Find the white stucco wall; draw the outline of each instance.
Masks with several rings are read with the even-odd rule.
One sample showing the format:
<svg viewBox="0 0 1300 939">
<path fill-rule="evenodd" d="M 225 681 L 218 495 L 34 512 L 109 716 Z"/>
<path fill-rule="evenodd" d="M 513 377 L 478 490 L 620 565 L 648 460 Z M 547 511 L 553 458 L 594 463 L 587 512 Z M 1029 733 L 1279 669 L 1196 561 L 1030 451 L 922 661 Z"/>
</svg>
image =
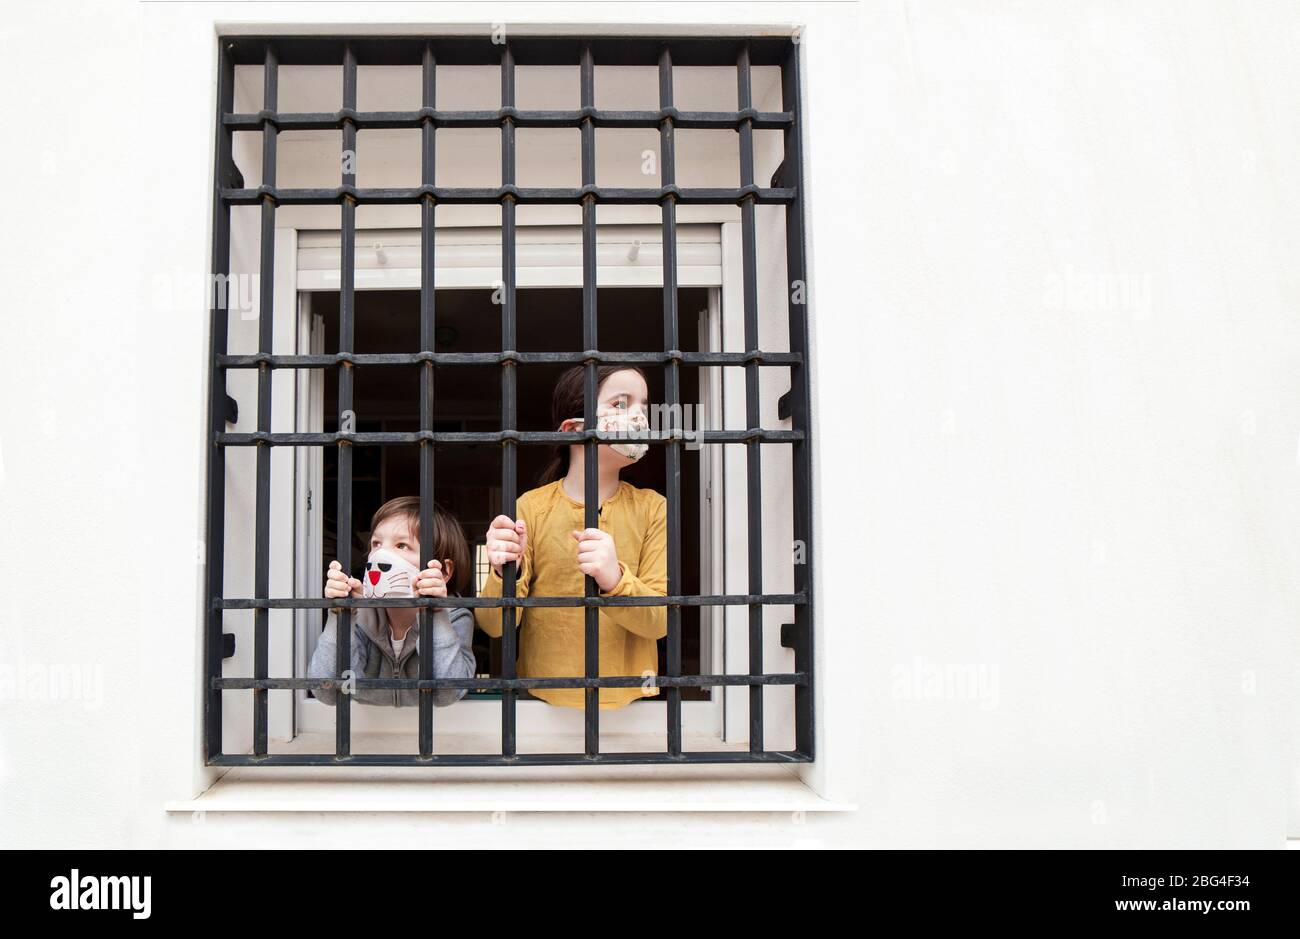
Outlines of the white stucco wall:
<svg viewBox="0 0 1300 939">
<path fill-rule="evenodd" d="M 582 844 L 1277 846 L 1297 811 L 1297 447 L 1297 241 L 1295 8 L 1284 3 L 1119 5 L 751 4 L 443 4 L 120 5 L 16 12 L 4 23 L 11 140 L 2 157 L 11 208 L 3 234 L 6 364 L 0 371 L 0 566 L 12 579 L 0 612 L 0 665 L 28 679 L 46 665 L 84 666 L 90 682 L 84 699 L 11 692 L 0 704 L 0 843 L 8 846 Z M 817 444 L 819 754 L 809 784 L 858 812 L 609 813 L 479 814 L 166 814 L 164 804 L 193 796 L 213 775 L 198 765 L 203 441 L 207 323 L 201 278 L 209 263 L 214 23 L 538 22 L 746 23 L 766 14 L 804 24 Z M 958 668 L 985 681 L 974 699 L 933 686 L 930 671 Z M 59 61 L 34 37 L 50 31 L 75 39 L 76 60 Z M 158 276 L 175 278 L 175 303 L 157 303 Z"/>
</svg>

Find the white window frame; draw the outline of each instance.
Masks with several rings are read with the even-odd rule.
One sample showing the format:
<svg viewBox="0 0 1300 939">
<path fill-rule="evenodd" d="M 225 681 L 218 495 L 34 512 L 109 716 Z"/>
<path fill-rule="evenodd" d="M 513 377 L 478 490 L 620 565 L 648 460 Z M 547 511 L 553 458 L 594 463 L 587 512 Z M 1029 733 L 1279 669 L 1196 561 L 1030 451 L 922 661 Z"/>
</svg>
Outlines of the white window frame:
<svg viewBox="0 0 1300 939">
<path fill-rule="evenodd" d="M 743 323 L 739 312 L 742 264 L 738 221 L 678 224 L 679 287 L 708 287 L 709 303 L 700 348 L 743 349 Z M 744 454 L 740 448 L 704 447 L 701 464 L 701 516 L 706 520 L 701 573 L 702 591 L 724 593 L 746 584 L 744 526 L 726 526 L 725 517 L 746 517 Z M 277 229 L 276 309 L 294 309 L 292 347 L 299 355 L 323 352 L 321 331 L 312 328 L 311 292 L 338 289 L 339 231 Z M 272 496 L 293 505 L 293 596 L 320 596 L 323 588 L 320 567 L 322 450 L 296 447 L 293 478 L 287 489 Z M 597 237 L 597 283 L 601 289 L 662 285 L 661 226 L 638 224 L 599 225 Z M 518 231 L 518 288 L 582 287 L 580 226 L 520 226 Z M 419 229 L 358 230 L 355 290 L 420 290 Z M 499 283 L 500 228 L 486 226 L 437 230 L 437 286 L 487 289 Z M 682 701 L 683 733 L 688 749 L 743 748 L 748 745 L 748 688 L 712 689 L 710 701 Z M 747 623 L 743 607 L 703 607 L 702 671 L 740 673 L 747 671 Z M 333 735 L 335 710 L 298 690 L 272 710 L 269 734 L 281 743 L 302 735 Z M 744 426 L 744 377 L 738 369 L 702 368 L 701 395 L 710 428 Z M 519 739 L 583 738 L 583 712 L 527 700 L 516 702 Z M 500 731 L 500 702 L 466 699 L 436 712 L 436 734 L 492 740 Z M 648 747 L 666 731 L 666 703 L 661 697 L 601 714 L 602 737 L 633 739 L 644 734 Z M 276 399 L 299 432 L 323 430 L 323 375 L 320 369 L 302 369 L 297 374 L 293 395 Z M 293 662 L 296 674 L 304 675 L 324 611 L 295 610 L 293 634 L 272 631 L 272 661 Z M 418 717 L 414 709 L 359 706 L 352 708 L 352 734 L 401 734 L 414 739 Z"/>
</svg>

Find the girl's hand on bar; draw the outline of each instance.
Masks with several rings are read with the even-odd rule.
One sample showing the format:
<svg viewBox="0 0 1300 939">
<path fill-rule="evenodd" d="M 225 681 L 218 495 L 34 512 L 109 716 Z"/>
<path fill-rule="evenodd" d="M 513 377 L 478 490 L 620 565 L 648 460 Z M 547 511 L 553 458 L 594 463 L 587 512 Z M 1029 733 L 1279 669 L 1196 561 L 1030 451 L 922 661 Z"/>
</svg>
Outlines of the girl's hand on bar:
<svg viewBox="0 0 1300 939">
<path fill-rule="evenodd" d="M 362 598 L 362 582 L 358 579 L 348 577 L 337 560 L 330 562 L 326 577 L 324 594 L 327 598 L 340 599 L 349 597 Z"/>
<path fill-rule="evenodd" d="M 521 520 L 516 522 L 504 515 L 499 515 L 492 521 L 486 536 L 486 545 L 489 561 L 494 571 L 500 576 L 503 563 L 521 562 L 527 543 L 526 524 Z"/>
<path fill-rule="evenodd" d="M 417 596 L 432 597 L 447 597 L 447 589 L 443 571 L 443 566 L 437 559 L 430 559 L 427 568 L 419 573 L 416 579 L 414 587 Z"/>
<path fill-rule="evenodd" d="M 621 570 L 617 557 L 614 538 L 607 532 L 594 527 L 583 530 L 575 530 L 571 533 L 577 542 L 577 566 L 582 573 L 593 577 L 601 590 L 606 592 L 614 588 L 622 577 Z"/>
</svg>

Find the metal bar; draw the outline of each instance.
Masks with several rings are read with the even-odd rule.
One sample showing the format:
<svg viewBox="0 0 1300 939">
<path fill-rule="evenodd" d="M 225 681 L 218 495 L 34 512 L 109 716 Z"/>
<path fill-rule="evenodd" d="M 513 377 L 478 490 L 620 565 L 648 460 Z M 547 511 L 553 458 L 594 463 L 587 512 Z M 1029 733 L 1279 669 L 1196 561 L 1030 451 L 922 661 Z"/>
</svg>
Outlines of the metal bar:
<svg viewBox="0 0 1300 939">
<path fill-rule="evenodd" d="M 680 429 L 681 403 L 679 360 L 671 355 L 679 348 L 676 252 L 675 204 L 671 196 L 662 203 L 663 288 L 664 348 L 670 357 L 665 364 L 665 402 L 669 431 Z M 678 595 L 681 589 L 681 444 L 673 439 L 665 446 L 666 478 L 667 594 Z M 674 678 L 681 676 L 681 606 L 671 604 L 667 609 L 667 677 Z M 673 755 L 682 754 L 682 720 L 680 687 L 668 685 L 666 711 L 668 752 Z M 673 117 L 665 116 L 660 128 L 661 183 L 666 187 L 675 186 L 675 147 Z M 661 111 L 667 113 L 673 109 L 673 79 L 671 50 L 666 44 L 662 49 L 659 62 L 659 102 Z"/>
<path fill-rule="evenodd" d="M 262 200 L 260 241 L 258 345 L 259 353 L 270 354 L 273 346 L 274 299 L 275 201 L 269 195 Z M 256 472 L 254 570 L 254 594 L 260 598 L 269 596 L 269 556 L 271 448 L 263 442 L 256 446 Z M 255 678 L 267 677 L 269 664 L 268 609 L 257 609 L 254 616 L 254 645 L 253 670 Z M 257 394 L 257 425 L 259 433 L 270 433 L 272 429 L 272 375 L 269 367 L 263 364 L 258 371 Z M 268 692 L 256 689 L 253 693 L 253 753 L 266 754 L 268 747 Z M 278 99 L 278 63 L 274 44 L 267 43 L 264 60 L 264 100 L 267 108 L 274 110 Z M 276 181 L 277 149 L 277 129 L 267 125 L 263 128 L 262 179 L 273 189 Z"/>
<path fill-rule="evenodd" d="M 507 431 L 497 432 L 378 432 L 348 433 L 344 432 L 220 433 L 215 437 L 219 446 L 252 446 L 263 442 L 271 446 L 300 446 L 350 442 L 356 445 L 416 444 L 426 440 L 438 443 L 478 444 L 489 443 L 540 445 L 544 444 L 579 443 L 588 441 L 615 442 L 622 438 L 613 432 Z M 768 443 L 789 443 L 804 439 L 803 431 L 751 428 L 744 430 L 720 431 L 694 431 L 691 438 L 702 444 Z M 672 439 L 687 439 L 683 433 L 672 435 L 660 432 L 647 434 L 637 440 L 650 444 L 664 443 Z"/>
<path fill-rule="evenodd" d="M 514 186 L 458 188 L 433 187 L 379 188 L 359 188 L 354 183 L 332 188 L 222 188 L 221 197 L 232 205 L 256 205 L 268 194 L 281 206 L 339 204 L 348 199 L 360 205 L 386 205 L 417 204 L 426 196 L 432 195 L 441 204 L 499 204 L 510 198 L 518 205 L 570 205 L 589 197 L 598 205 L 658 205 L 666 197 L 672 194 L 680 205 L 741 205 L 746 199 L 758 204 L 786 205 L 794 200 L 794 189 L 762 187 L 751 184 L 734 188 L 705 187 L 641 188 L 612 187 L 554 188 Z"/>
<path fill-rule="evenodd" d="M 345 33 L 330 36 L 297 34 L 258 35 L 231 37 L 237 64 L 259 64 L 262 42 L 273 39 L 281 44 L 281 63 L 296 65 L 338 65 L 344 43 L 354 44 L 359 61 L 366 65 L 419 65 L 424 44 L 431 41 L 440 64 L 498 66 L 500 48 L 486 30 L 476 30 L 473 35 L 431 35 L 425 27 L 408 33 L 353 37 Z M 735 26 L 714 36 L 687 36 L 650 32 L 639 35 L 526 35 L 522 29 L 512 31 L 511 39 L 518 65 L 558 65 L 575 63 L 584 44 L 590 46 L 597 65 L 656 66 L 659 47 L 668 42 L 677 66 L 734 66 L 737 37 L 749 36 L 754 30 Z M 755 65 L 779 66 L 791 37 L 773 34 L 751 36 L 751 59 Z"/>
<path fill-rule="evenodd" d="M 208 428 L 213 440 L 208 450 L 206 524 L 203 560 L 205 565 L 206 587 L 210 605 L 205 618 L 204 673 L 210 680 L 222 675 L 223 614 L 213 601 L 219 602 L 224 597 L 225 449 L 214 442 L 224 429 L 226 388 L 225 373 L 214 364 L 226 351 L 228 339 L 228 290 L 218 286 L 228 284 L 230 261 L 230 207 L 220 198 L 220 189 L 233 171 L 233 134 L 222 126 L 221 117 L 234 107 L 234 64 L 230 46 L 223 41 L 220 45 L 219 54 L 214 166 L 212 268 L 213 280 L 210 286 L 210 347 L 211 353 L 208 395 Z M 204 762 L 220 757 L 223 749 L 222 693 L 211 686 L 204 694 Z"/>
<path fill-rule="evenodd" d="M 356 202 L 345 198 L 341 211 L 341 241 L 339 315 L 340 330 L 338 347 L 341 353 L 351 353 L 353 349 L 355 302 L 355 258 Z M 353 446 L 345 437 L 338 439 L 337 488 L 338 493 L 336 545 L 346 570 L 351 576 Z M 354 422 L 353 401 L 355 376 L 352 364 L 344 361 L 339 374 L 338 386 L 339 428 L 344 429 Z M 336 701 L 336 756 L 341 758 L 351 755 L 350 694 L 339 694 Z M 340 675 L 351 668 L 352 614 L 348 607 L 337 610 L 338 633 L 336 667 Z M 344 47 L 343 66 L 343 102 L 345 108 L 355 108 L 357 91 L 357 61 L 354 47 L 349 43 Z M 342 145 L 342 178 L 345 186 L 355 185 L 356 151 L 356 126 L 349 123 L 344 125 Z"/>
<path fill-rule="evenodd" d="M 436 679 L 355 679 L 357 689 L 476 689 L 489 690 L 547 688 L 620 688 L 639 687 L 644 680 L 638 676 L 607 676 L 599 678 L 557 677 L 546 678 L 490 679 L 486 678 Z M 660 676 L 664 687 L 742 686 L 756 683 L 778 686 L 807 684 L 807 676 L 798 672 L 761 675 L 722 675 Z M 301 678 L 287 679 L 213 678 L 214 685 L 224 690 L 245 690 L 251 688 L 291 689 L 337 688 L 343 684 L 342 680 Z"/>
<path fill-rule="evenodd" d="M 752 439 L 746 443 L 748 560 L 748 593 L 762 593 L 762 516 L 761 451 L 757 441 Z M 755 216 L 754 200 L 748 199 L 741 204 L 743 273 L 744 336 L 746 350 L 758 348 L 757 273 Z M 763 672 L 763 610 L 760 604 L 750 604 L 748 621 L 749 671 L 755 674 Z M 746 426 L 752 430 L 761 426 L 759 374 L 757 367 L 751 363 L 745 366 Z M 763 695 L 761 686 L 751 686 L 749 698 L 750 752 L 763 751 Z M 738 104 L 742 110 L 751 107 L 751 78 L 748 43 L 742 43 L 737 57 Z M 742 123 L 740 130 L 740 173 L 742 188 L 753 183 L 753 132 L 750 123 Z"/>
<path fill-rule="evenodd" d="M 514 198 L 505 198 L 502 202 L 502 354 L 516 351 L 516 219 Z M 502 513 L 517 521 L 517 452 L 513 441 L 507 436 L 503 441 L 502 486 Z M 517 379 L 515 359 L 502 357 L 502 432 L 514 432 L 517 426 Z M 516 618 L 514 608 L 502 607 L 502 646 L 503 674 L 507 677 L 515 677 L 517 650 Z M 507 689 L 502 696 L 502 756 L 512 758 L 517 754 L 516 692 Z M 501 126 L 501 179 L 503 187 L 512 189 L 515 181 L 515 135 L 513 122 L 507 119 Z M 514 108 L 514 63 L 511 45 L 508 41 L 501 49 L 501 108 Z M 502 597 L 515 597 L 518 569 L 515 561 L 502 566 Z"/>
<path fill-rule="evenodd" d="M 583 269 L 582 308 L 584 349 L 597 349 L 596 207 L 595 198 L 589 195 L 582 198 L 582 265 Z M 583 486 L 584 528 L 598 528 L 600 504 L 597 442 L 588 437 L 584 442 L 584 482 Z M 584 674 L 589 678 L 599 677 L 599 609 L 589 606 L 584 611 Z M 587 688 L 584 698 L 584 743 L 586 756 L 591 757 L 599 754 L 599 689 Z M 589 118 L 581 123 L 581 174 L 583 188 L 595 186 L 595 126 Z M 584 430 L 595 430 L 598 392 L 597 366 L 588 360 L 584 367 Z M 580 107 L 594 109 L 594 60 L 590 44 L 583 44 L 580 60 Z M 584 576 L 584 597 L 593 598 L 600 594 L 594 576 Z"/>
<path fill-rule="evenodd" d="M 589 361 L 599 364 L 632 364 L 659 365 L 677 361 L 685 365 L 705 365 L 738 366 L 753 363 L 762 366 L 784 366 L 800 364 L 802 353 L 755 350 L 751 352 L 683 352 L 676 350 L 657 352 L 616 352 L 592 350 L 565 352 L 474 352 L 452 353 L 448 352 L 272 355 L 255 354 L 218 356 L 217 365 L 221 368 L 256 368 L 266 364 L 273 368 L 337 367 L 345 361 L 366 366 L 410 366 L 431 362 L 436 365 L 501 365 L 508 357 L 520 364 L 584 364 Z"/>
<path fill-rule="evenodd" d="M 579 128 L 588 118 L 595 127 L 624 128 L 659 128 L 666 119 L 684 129 L 738 129 L 747 118 L 756 129 L 785 130 L 794 119 L 789 112 L 679 111 L 672 107 L 655 111 L 628 111 L 595 109 L 590 112 L 563 110 L 509 109 L 466 111 L 441 111 L 430 106 L 417 111 L 361 112 L 349 115 L 344 112 L 279 112 L 267 109 L 257 113 L 235 113 L 224 116 L 223 124 L 230 131 L 256 131 L 269 124 L 295 131 L 342 129 L 344 122 L 350 118 L 360 130 L 383 129 L 420 129 L 427 120 L 439 128 L 481 128 L 500 127 L 509 119 L 518 128 Z"/>
<path fill-rule="evenodd" d="M 795 607 L 795 669 L 808 675 L 809 681 L 795 690 L 795 727 L 796 749 L 812 760 L 815 754 L 814 692 L 814 626 L 812 476 L 810 437 L 812 433 L 811 382 L 808 360 L 810 349 L 804 227 L 804 165 L 801 128 L 800 45 L 792 42 L 782 66 L 782 103 L 795 117 L 784 133 L 784 170 L 796 193 L 796 200 L 786 208 L 786 255 L 790 349 L 798 353 L 801 361 L 791 367 L 791 426 L 805 436 L 803 440 L 794 442 L 792 451 L 793 537 L 802 549 L 802 563 L 794 564 L 793 583 L 795 591 L 808 597 L 806 603 Z"/>
<path fill-rule="evenodd" d="M 421 202 L 421 254 L 420 347 L 423 352 L 433 353 L 435 341 L 435 201 L 427 195 Z M 420 445 L 420 568 L 424 570 L 433 557 L 434 525 L 434 441 L 425 439 Z M 434 678 L 433 608 L 423 607 L 418 614 L 421 646 L 419 662 L 421 679 Z M 435 400 L 435 366 L 432 359 L 425 359 L 421 368 L 420 426 L 422 431 L 432 432 Z M 419 695 L 419 754 L 426 758 L 432 756 L 434 735 L 434 693 L 430 690 Z M 421 122 L 421 180 L 423 185 L 434 185 L 436 129 L 432 118 Z M 432 44 L 426 44 L 422 64 L 422 107 L 431 109 L 436 106 L 436 64 Z"/>
<path fill-rule="evenodd" d="M 804 594 L 739 594 L 693 595 L 646 596 L 550 597 L 545 596 L 505 597 L 419 598 L 349 599 L 329 600 L 321 598 L 221 598 L 212 600 L 218 609 L 254 609 L 260 607 L 271 609 L 309 609 L 412 608 L 427 606 L 436 608 L 557 607 L 666 606 L 673 604 L 686 606 L 769 605 L 794 605 L 807 602 Z"/>
<path fill-rule="evenodd" d="M 540 754 L 521 754 L 510 757 L 490 755 L 439 755 L 429 758 L 399 754 L 363 754 L 342 758 L 329 754 L 277 754 L 261 758 L 245 755 L 223 755 L 211 761 L 212 766 L 398 766 L 421 765 L 471 766 L 619 765 L 774 763 L 810 763 L 809 758 L 797 752 L 770 751 L 762 753 L 752 753 L 748 751 L 693 751 L 674 756 L 659 752 L 602 753 L 592 756 L 574 753 Z"/>
</svg>

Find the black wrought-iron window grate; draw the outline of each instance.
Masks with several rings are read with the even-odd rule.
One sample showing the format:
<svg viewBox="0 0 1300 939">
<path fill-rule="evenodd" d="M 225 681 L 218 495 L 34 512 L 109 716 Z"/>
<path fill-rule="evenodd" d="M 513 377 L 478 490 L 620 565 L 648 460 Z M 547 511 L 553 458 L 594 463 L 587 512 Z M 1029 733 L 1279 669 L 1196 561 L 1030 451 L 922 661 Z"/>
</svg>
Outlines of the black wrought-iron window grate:
<svg viewBox="0 0 1300 939">
<path fill-rule="evenodd" d="M 798 43 L 790 38 L 515 38 L 499 43 L 483 38 L 238 37 L 222 39 L 219 60 L 212 271 L 217 283 L 230 274 L 232 205 L 261 206 L 260 311 L 257 354 L 228 355 L 226 292 L 213 290 L 206 557 L 205 752 L 208 765 L 376 765 L 803 762 L 813 759 L 812 559 L 808 331 L 806 318 Z M 585 525 L 597 527 L 597 444 L 617 437 L 594 430 L 598 364 L 661 366 L 665 374 L 665 413 L 679 417 L 647 440 L 665 448 L 668 563 L 666 597 L 603 597 L 590 576 L 583 597 L 515 597 L 515 569 L 504 567 L 502 598 L 341 599 L 269 597 L 272 446 L 337 447 L 337 543 L 347 545 L 352 527 L 352 447 L 364 445 L 418 446 L 422 532 L 433 531 L 434 444 L 492 444 L 502 446 L 502 512 L 515 517 L 518 446 L 582 443 L 585 449 Z M 352 754 L 350 696 L 338 694 L 334 753 L 276 754 L 268 753 L 268 696 L 271 690 L 340 686 L 337 680 L 269 676 L 269 610 L 339 609 L 338 671 L 350 662 L 351 610 L 362 607 L 419 607 L 422 634 L 428 635 L 434 607 L 500 607 L 504 674 L 495 678 L 434 679 L 432 655 L 422 656 L 420 679 L 355 679 L 355 687 L 420 689 L 418 754 Z M 747 468 L 748 593 L 724 595 L 681 595 L 681 368 L 685 366 L 743 366 L 747 429 L 694 431 L 703 445 L 743 445 Z M 338 353 L 325 355 L 272 354 L 275 216 L 279 205 L 337 205 L 342 207 Z M 501 206 L 503 303 L 500 352 L 435 352 L 435 208 L 449 203 Z M 596 213 L 598 205 L 659 205 L 663 216 L 663 349 L 636 352 L 601 352 L 596 331 Z M 356 207 L 417 203 L 421 208 L 420 349 L 408 353 L 354 354 Z M 523 352 L 516 350 L 516 206 L 565 203 L 582 207 L 582 351 Z M 696 204 L 739 205 L 743 256 L 744 352 L 681 352 L 678 340 L 676 206 Z M 639 687 L 644 678 L 598 676 L 598 610 L 615 604 L 667 607 L 667 672 L 654 680 L 666 693 L 667 748 L 661 752 L 600 752 L 598 688 Z M 420 432 L 277 433 L 271 427 L 272 372 L 276 369 L 337 369 L 339 415 L 352 408 L 356 368 L 420 365 Z M 341 129 L 343 153 L 356 154 L 358 129 L 420 129 L 422 185 L 414 188 L 358 188 L 354 161 L 344 160 L 338 188 L 279 188 L 275 180 L 278 131 Z M 585 675 L 580 677 L 516 677 L 516 610 L 536 606 L 582 607 L 585 612 Z M 761 446 L 792 447 L 793 538 L 804 548 L 790 594 L 763 593 Z M 682 675 L 681 608 L 688 605 L 748 606 L 748 674 Z M 585 365 L 584 431 L 522 431 L 517 428 L 517 367 L 536 363 Z M 226 449 L 246 446 L 256 448 L 254 597 L 224 596 Z M 498 365 L 501 378 L 501 430 L 494 432 L 434 431 L 434 365 Z M 521 689 L 585 688 L 585 753 L 517 753 L 516 698 Z M 501 754 L 434 754 L 434 689 L 440 688 L 486 689 L 501 692 Z M 756 204 L 785 206 L 789 353 L 760 350 L 755 219 Z M 682 751 L 682 687 L 749 687 L 749 750 Z M 499 127 L 501 134 L 501 186 L 487 188 L 441 188 L 435 178 L 435 141 L 438 128 Z M 532 188 L 516 186 L 516 128 L 575 128 L 581 130 L 581 188 Z M 659 129 L 661 185 L 654 188 L 608 188 L 595 185 L 597 127 Z M 674 132 L 678 129 L 733 129 L 739 134 L 740 186 L 732 188 L 683 188 L 675 184 Z M 342 109 L 325 113 L 279 113 L 276 84 L 280 65 L 342 65 Z M 421 66 L 422 106 L 418 111 L 358 112 L 358 64 Z M 437 109 L 436 78 L 438 65 L 500 65 L 501 107 L 490 111 L 442 111 Z M 581 76 L 579 110 L 525 110 L 515 107 L 515 65 L 576 65 Z M 735 66 L 738 92 L 736 111 L 688 112 L 673 107 L 673 68 L 681 66 Z M 596 64 L 658 66 L 659 110 L 604 110 L 594 107 Z M 222 677 L 224 610 L 254 610 L 253 678 Z M 795 749 L 778 751 L 764 749 L 763 688 L 770 685 L 794 686 Z M 257 431 L 226 432 L 226 372 L 231 369 L 257 369 Z M 795 652 L 793 673 L 764 673 L 761 612 L 766 605 L 793 605 L 795 622 L 782 629 L 782 642 Z M 783 410 L 793 422 L 790 430 L 762 429 L 759 414 L 759 368 L 788 367 L 792 385 Z M 252 753 L 222 752 L 222 694 L 252 690 Z M 233 133 L 261 131 L 263 184 L 245 189 L 233 161 Z M 784 160 L 768 187 L 754 181 L 754 130 L 780 130 L 784 141 Z M 264 107 L 259 113 L 234 113 L 235 65 L 264 65 Z M 783 110 L 761 113 L 752 107 L 751 66 L 780 66 Z M 421 567 L 429 561 L 432 538 L 421 545 Z"/>
</svg>

